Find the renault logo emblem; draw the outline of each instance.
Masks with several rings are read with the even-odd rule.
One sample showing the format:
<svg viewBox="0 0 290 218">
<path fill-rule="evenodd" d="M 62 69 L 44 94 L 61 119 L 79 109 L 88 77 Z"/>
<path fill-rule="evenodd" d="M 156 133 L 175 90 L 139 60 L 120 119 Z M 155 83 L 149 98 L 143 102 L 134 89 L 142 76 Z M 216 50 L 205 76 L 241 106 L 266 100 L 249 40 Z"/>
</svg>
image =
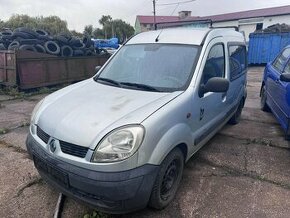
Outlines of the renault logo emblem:
<svg viewBox="0 0 290 218">
<path fill-rule="evenodd" d="M 52 139 L 49 144 L 50 150 L 53 154 L 54 153 L 56 149 L 56 144 L 55 146 L 56 141 L 53 139 Z"/>
</svg>

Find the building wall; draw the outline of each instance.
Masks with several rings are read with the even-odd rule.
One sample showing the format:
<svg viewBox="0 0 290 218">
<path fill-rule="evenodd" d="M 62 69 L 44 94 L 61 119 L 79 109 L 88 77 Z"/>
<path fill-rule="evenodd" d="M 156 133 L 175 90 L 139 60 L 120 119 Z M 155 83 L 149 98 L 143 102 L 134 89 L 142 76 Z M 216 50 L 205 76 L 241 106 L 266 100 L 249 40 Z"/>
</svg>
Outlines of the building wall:
<svg viewBox="0 0 290 218">
<path fill-rule="evenodd" d="M 271 25 L 279 23 L 281 24 L 284 23 L 290 25 L 290 14 L 288 15 L 277 16 L 265 17 L 261 17 L 245 19 L 235 20 L 231 21 L 215 22 L 213 23 L 213 27 L 237 26 L 242 31 L 244 31 L 247 43 L 249 40 L 249 34 L 255 31 L 258 23 L 263 23 L 263 29 L 266 28 Z M 148 31 L 153 29 L 153 25 L 147 24 L 140 24 L 138 20 L 138 23 L 136 20 L 135 27 L 135 31 L 136 33 Z M 187 23 L 189 24 L 177 24 L 171 27 L 178 27 L 176 26 L 183 27 L 190 27 L 197 26 L 197 24 Z"/>
<path fill-rule="evenodd" d="M 263 29 L 266 28 L 271 25 L 275 24 L 280 23 L 280 24 L 285 23 L 289 25 L 290 25 L 290 15 L 285 15 L 281 16 L 261 17 L 246 19 L 245 19 L 230 21 L 219 22 L 213 23 L 213 27 L 230 26 L 238 26 L 241 31 L 244 31 L 246 39 L 247 42 L 249 39 L 249 34 L 255 31 L 256 29 L 256 25 L 259 23 L 263 23 Z"/>
<path fill-rule="evenodd" d="M 141 31 L 141 25 L 138 19 L 136 19 L 135 24 L 135 34 L 138 33 L 142 32 Z"/>
<path fill-rule="evenodd" d="M 264 19 L 264 23 L 265 27 L 267 27 L 274 24 L 278 23 L 283 24 L 281 23 L 285 23 L 289 25 L 290 25 L 290 14 L 288 15 L 281 16 L 269 17 L 265 17 Z"/>
<path fill-rule="evenodd" d="M 153 30 L 153 24 L 147 24 L 139 23 L 141 22 L 137 19 L 136 18 L 135 27 L 135 34 L 142 32 L 144 32 L 148 31 Z"/>
</svg>

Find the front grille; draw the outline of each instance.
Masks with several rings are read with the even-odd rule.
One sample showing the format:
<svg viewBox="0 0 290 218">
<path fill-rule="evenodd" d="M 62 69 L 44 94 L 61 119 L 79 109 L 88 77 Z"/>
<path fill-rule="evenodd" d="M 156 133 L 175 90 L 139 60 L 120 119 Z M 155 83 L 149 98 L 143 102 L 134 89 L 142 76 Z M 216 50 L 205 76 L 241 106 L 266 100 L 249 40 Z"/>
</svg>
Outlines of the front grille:
<svg viewBox="0 0 290 218">
<path fill-rule="evenodd" d="M 77 145 L 62 141 L 60 141 L 60 145 L 62 152 L 68 154 L 79 157 L 84 158 L 86 156 L 88 149 L 88 148 Z"/>
<path fill-rule="evenodd" d="M 39 127 L 37 127 L 37 135 L 43 142 L 47 144 L 49 140 L 50 136 L 46 133 Z"/>
</svg>

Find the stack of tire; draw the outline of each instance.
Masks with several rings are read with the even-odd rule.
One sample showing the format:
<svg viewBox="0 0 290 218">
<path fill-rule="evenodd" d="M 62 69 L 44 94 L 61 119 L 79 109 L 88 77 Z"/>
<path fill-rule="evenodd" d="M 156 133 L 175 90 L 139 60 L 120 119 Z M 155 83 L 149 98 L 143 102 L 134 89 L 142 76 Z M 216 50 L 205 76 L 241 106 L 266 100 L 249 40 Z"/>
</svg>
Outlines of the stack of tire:
<svg viewBox="0 0 290 218">
<path fill-rule="evenodd" d="M 258 30 L 254 32 L 256 33 L 277 33 L 290 32 L 290 25 L 284 23 L 280 24 L 279 23 L 269 26 L 266 28 L 262 30 Z"/>
<path fill-rule="evenodd" d="M 96 55 L 96 51 L 94 46 L 94 42 L 87 36 L 85 36 L 81 39 L 74 37 L 69 34 L 60 34 L 56 36 L 51 36 L 48 32 L 39 29 L 33 30 L 28 28 L 22 27 L 21 28 L 17 28 L 13 31 L 9 29 L 6 29 L 0 32 L 0 50 L 25 50 L 43 53 L 47 53 L 47 54 L 65 57 L 80 56 L 91 56 Z"/>
</svg>

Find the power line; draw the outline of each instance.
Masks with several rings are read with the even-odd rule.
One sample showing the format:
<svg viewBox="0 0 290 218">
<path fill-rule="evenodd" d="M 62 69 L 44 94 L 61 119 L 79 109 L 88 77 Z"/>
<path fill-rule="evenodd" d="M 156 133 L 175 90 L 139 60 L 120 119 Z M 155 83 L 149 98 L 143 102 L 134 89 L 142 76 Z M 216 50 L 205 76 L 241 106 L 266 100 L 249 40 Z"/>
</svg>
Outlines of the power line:
<svg viewBox="0 0 290 218">
<path fill-rule="evenodd" d="M 194 0 L 190 0 L 188 1 L 177 2 L 171 3 L 157 4 L 155 5 L 161 6 L 172 5 L 176 5 L 177 3 L 177 5 L 182 4 L 190 3 L 191 2 L 196 1 Z"/>
</svg>

